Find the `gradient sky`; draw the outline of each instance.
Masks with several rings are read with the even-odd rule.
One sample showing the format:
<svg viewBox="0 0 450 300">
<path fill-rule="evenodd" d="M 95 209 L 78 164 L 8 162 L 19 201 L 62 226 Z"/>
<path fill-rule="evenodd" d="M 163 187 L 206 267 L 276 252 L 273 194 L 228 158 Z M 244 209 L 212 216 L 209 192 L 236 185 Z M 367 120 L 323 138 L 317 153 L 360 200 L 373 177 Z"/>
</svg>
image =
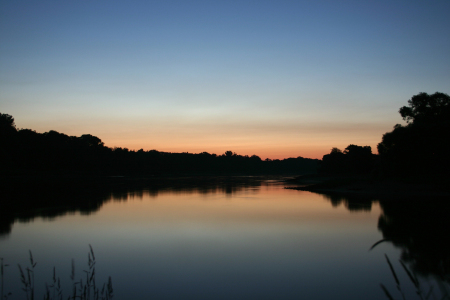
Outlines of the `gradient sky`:
<svg viewBox="0 0 450 300">
<path fill-rule="evenodd" d="M 0 0 L 0 112 L 13 115 L 18 128 L 30 128 L 40 132 L 52 130 L 76 136 L 89 133 L 99 137 L 108 146 L 174 152 L 207 152 L 221 154 L 228 149 L 243 155 L 255 154 L 265 158 L 309 157 L 320 158 L 334 147 L 345 148 L 348 144 L 369 145 L 374 151 L 383 134 L 402 121 L 398 111 L 416 93 L 450 92 L 450 0 L 434 1 L 279 1 L 114 1 L 94 0 L 41 1 Z"/>
</svg>

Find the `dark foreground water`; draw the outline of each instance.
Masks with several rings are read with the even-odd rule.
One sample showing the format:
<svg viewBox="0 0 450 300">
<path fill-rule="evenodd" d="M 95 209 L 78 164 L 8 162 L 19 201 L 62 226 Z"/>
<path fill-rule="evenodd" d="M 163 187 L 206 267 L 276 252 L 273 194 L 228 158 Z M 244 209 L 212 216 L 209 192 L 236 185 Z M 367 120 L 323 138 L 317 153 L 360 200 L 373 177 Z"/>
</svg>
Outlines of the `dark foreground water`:
<svg viewBox="0 0 450 300">
<path fill-rule="evenodd" d="M 414 248 L 420 238 L 413 241 L 415 235 L 395 222 L 395 207 L 391 215 L 384 214 L 378 201 L 333 197 L 295 190 L 285 189 L 283 184 L 271 181 L 263 181 L 259 183 L 195 188 L 144 190 L 109 194 L 100 199 L 88 195 L 80 196 L 85 204 L 82 208 L 50 208 L 14 219 L 0 237 L 0 255 L 9 266 L 4 270 L 4 291 L 13 293 L 8 299 L 25 299 L 17 265 L 29 266 L 29 249 L 35 259 L 36 299 L 42 299 L 45 283 L 52 282 L 53 266 L 60 279 L 66 299 L 71 291 L 71 260 L 74 259 L 77 279 L 82 276 L 87 267 L 89 244 L 94 248 L 96 259 L 96 278 L 98 284 L 105 282 L 111 275 L 114 289 L 114 299 L 387 299 L 380 287 L 381 282 L 399 299 L 394 280 L 384 255 L 389 256 L 403 286 L 407 299 L 416 299 L 412 285 L 398 262 L 402 255 L 408 266 L 417 270 L 427 292 L 430 283 L 440 295 L 435 279 L 437 270 L 431 270 L 448 257 L 448 249 L 423 250 Z M 371 245 L 384 238 L 390 239 L 369 251 Z M 436 266 L 421 267 L 422 262 L 431 259 Z M 425 257 L 428 250 L 434 258 Z M 405 257 L 405 253 L 416 257 Z"/>
</svg>

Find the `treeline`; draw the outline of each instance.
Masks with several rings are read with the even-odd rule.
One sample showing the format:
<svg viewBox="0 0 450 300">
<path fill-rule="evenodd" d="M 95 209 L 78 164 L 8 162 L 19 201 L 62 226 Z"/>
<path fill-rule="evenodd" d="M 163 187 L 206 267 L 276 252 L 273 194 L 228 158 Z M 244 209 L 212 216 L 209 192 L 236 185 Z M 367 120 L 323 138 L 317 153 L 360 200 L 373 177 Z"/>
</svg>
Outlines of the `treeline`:
<svg viewBox="0 0 450 300">
<path fill-rule="evenodd" d="M 280 160 L 263 160 L 257 156 L 244 156 L 228 151 L 221 155 L 212 154 L 204 152 L 198 154 L 188 153 L 174 153 L 162 152 L 154 150 L 146 151 L 142 149 L 136 151 L 118 147 L 111 148 L 104 145 L 100 138 L 89 134 L 85 134 L 78 137 L 68 135 L 54 131 L 39 133 L 30 129 L 17 129 L 13 117 L 7 114 L 0 114 L 0 162 L 3 173 L 20 172 L 62 172 L 80 174 L 86 173 L 100 175 L 131 175 L 136 176 L 178 174 L 290 174 L 315 173 L 320 160 L 299 157 Z"/>
<path fill-rule="evenodd" d="M 395 124 L 393 131 L 385 133 L 377 147 L 379 155 L 372 154 L 371 146 L 364 146 L 350 145 L 343 151 L 334 147 L 329 154 L 323 156 L 322 164 L 318 173 L 327 174 L 375 174 L 383 176 L 437 175 L 450 176 L 450 95 L 437 92 L 433 94 L 421 93 L 414 96 L 408 101 L 408 105 L 400 108 L 399 113 L 407 123 L 406 125 Z"/>
<path fill-rule="evenodd" d="M 332 148 L 330 154 L 323 155 L 322 163 L 319 169 L 319 173 L 326 174 L 367 174 L 373 172 L 377 160 L 377 156 L 373 154 L 370 146 L 359 146 L 351 144 L 343 151 L 337 148 Z"/>
</svg>

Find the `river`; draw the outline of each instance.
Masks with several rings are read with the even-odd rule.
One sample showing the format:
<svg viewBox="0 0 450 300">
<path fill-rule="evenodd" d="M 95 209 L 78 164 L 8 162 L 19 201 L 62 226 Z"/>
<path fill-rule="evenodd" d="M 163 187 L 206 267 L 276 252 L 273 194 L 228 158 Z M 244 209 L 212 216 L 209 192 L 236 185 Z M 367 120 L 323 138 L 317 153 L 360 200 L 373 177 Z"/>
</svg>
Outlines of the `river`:
<svg viewBox="0 0 450 300">
<path fill-rule="evenodd" d="M 60 279 L 64 300 L 71 294 L 73 282 L 70 278 L 72 258 L 75 266 L 75 281 L 85 277 L 83 270 L 87 270 L 88 254 L 91 245 L 95 254 L 96 281 L 99 286 L 111 276 L 115 299 L 387 299 L 380 286 L 381 282 L 396 298 L 399 294 L 385 255 L 390 258 L 408 299 L 415 299 L 412 284 L 398 261 L 406 249 L 387 241 L 368 251 L 374 243 L 386 237 L 380 229 L 383 210 L 377 199 L 350 199 L 284 188 L 286 184 L 271 180 L 262 180 L 247 184 L 231 184 L 196 187 L 145 189 L 106 193 L 102 197 L 89 195 L 80 196 L 80 202 L 89 203 L 80 208 L 54 208 L 13 218 L 8 228 L 3 230 L 0 236 L 0 256 L 8 266 L 4 272 L 4 293 L 12 292 L 8 299 L 25 299 L 17 263 L 24 268 L 30 266 L 29 249 L 37 263 L 34 269 L 36 298 L 41 298 L 44 293 L 45 282 L 51 285 L 54 267 Z M 65 196 L 70 197 L 71 190 Z"/>
</svg>

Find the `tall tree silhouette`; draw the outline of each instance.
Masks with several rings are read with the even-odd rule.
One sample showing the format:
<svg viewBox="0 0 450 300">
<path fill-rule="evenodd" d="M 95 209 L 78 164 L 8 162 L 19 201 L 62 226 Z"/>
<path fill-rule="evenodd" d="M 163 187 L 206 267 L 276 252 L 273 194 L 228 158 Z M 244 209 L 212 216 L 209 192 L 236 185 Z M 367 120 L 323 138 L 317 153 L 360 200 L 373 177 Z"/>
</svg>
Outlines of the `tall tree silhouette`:
<svg viewBox="0 0 450 300">
<path fill-rule="evenodd" d="M 14 154 L 14 145 L 15 137 L 17 133 L 17 130 L 14 122 L 14 118 L 8 114 L 4 114 L 0 113 L 0 161 L 1 169 L 0 173 L 8 172 L 6 171 L 13 167 L 12 155 Z"/>
<path fill-rule="evenodd" d="M 420 93 L 412 97 L 408 102 L 409 106 L 404 106 L 400 108 L 399 112 L 402 117 L 408 124 L 404 126 L 399 124 L 395 125 L 393 131 L 384 134 L 381 141 L 377 147 L 383 163 L 383 168 L 385 172 L 392 174 L 448 174 L 448 170 L 450 166 L 450 156 L 448 151 L 450 148 L 450 95 L 437 92 L 431 95 L 424 93 Z"/>
</svg>

